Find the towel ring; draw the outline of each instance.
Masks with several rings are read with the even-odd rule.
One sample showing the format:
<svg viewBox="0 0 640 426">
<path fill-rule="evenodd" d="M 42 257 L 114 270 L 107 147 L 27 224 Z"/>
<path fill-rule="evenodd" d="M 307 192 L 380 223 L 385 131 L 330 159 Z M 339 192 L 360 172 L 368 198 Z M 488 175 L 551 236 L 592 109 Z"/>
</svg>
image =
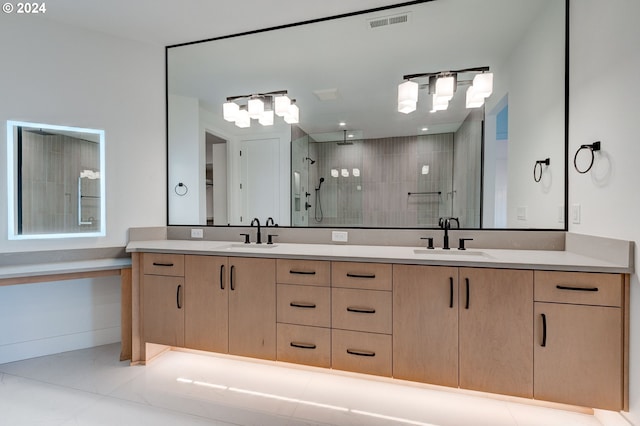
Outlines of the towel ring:
<svg viewBox="0 0 640 426">
<path fill-rule="evenodd" d="M 550 164 L 550 158 L 546 158 L 545 160 L 537 160 L 534 166 L 533 177 L 534 175 L 534 181 L 537 183 L 541 181 L 543 170 L 542 164 L 543 165 L 549 166 Z M 539 174 L 538 172 L 539 169 Z"/>
<path fill-rule="evenodd" d="M 174 187 L 174 189 L 175 193 L 179 196 L 185 196 L 188 192 L 188 188 L 184 183 L 180 182 Z"/>
<path fill-rule="evenodd" d="M 594 152 L 601 150 L 601 142 L 597 141 L 592 144 L 587 144 L 581 145 L 579 149 L 576 152 L 574 156 L 574 167 L 578 173 L 582 174 L 586 173 L 591 170 L 594 163 L 595 156 Z M 591 154 L 590 162 L 587 168 L 583 170 L 580 170 L 577 165 L 577 158 L 580 152 L 585 149 L 589 149 Z"/>
</svg>

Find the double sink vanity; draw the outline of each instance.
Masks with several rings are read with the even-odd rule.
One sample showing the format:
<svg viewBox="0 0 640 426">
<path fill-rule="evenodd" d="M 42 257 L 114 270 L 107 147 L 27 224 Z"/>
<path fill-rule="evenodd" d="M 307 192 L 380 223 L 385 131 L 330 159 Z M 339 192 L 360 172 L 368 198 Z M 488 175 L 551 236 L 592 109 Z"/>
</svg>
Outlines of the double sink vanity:
<svg viewBox="0 0 640 426">
<path fill-rule="evenodd" d="M 368 374 L 444 386 L 603 409 L 622 410 L 628 407 L 628 382 L 629 277 L 632 248 L 628 242 L 567 234 L 566 250 L 490 249 L 447 250 L 399 246 L 281 243 L 256 245 L 234 241 L 158 240 L 131 241 L 127 247 L 133 259 L 133 338 L 132 363 L 145 363 L 169 348 L 186 348 Z M 606 259 L 593 254 L 599 251 L 610 253 Z M 580 250 L 590 245 L 592 254 Z"/>
</svg>

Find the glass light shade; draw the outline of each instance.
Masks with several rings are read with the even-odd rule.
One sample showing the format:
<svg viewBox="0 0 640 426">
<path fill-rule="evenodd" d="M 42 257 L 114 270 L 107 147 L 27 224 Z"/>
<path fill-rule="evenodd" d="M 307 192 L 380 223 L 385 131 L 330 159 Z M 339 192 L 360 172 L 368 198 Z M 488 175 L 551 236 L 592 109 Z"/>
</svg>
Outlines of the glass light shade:
<svg viewBox="0 0 640 426">
<path fill-rule="evenodd" d="M 250 127 L 250 119 L 248 110 L 244 109 L 240 110 L 239 111 L 237 117 L 235 121 L 236 126 L 240 128 L 246 128 Z"/>
<path fill-rule="evenodd" d="M 485 98 L 491 95 L 493 88 L 493 73 L 482 73 L 475 76 L 473 80 L 472 86 L 476 95 Z"/>
<path fill-rule="evenodd" d="M 264 103 L 261 99 L 257 98 L 252 98 L 254 99 L 249 99 L 248 104 L 248 109 L 249 117 L 253 119 L 259 119 L 262 115 L 264 111 Z"/>
<path fill-rule="evenodd" d="M 476 108 L 481 107 L 484 103 L 484 97 L 478 94 L 475 90 L 475 86 L 470 86 L 466 92 L 466 108 Z"/>
<path fill-rule="evenodd" d="M 263 113 L 258 120 L 261 125 L 266 126 L 270 126 L 274 124 L 274 112 L 270 110 L 268 111 L 264 111 Z"/>
<path fill-rule="evenodd" d="M 289 124 L 295 124 L 299 123 L 299 109 L 296 104 L 291 104 L 289 107 L 287 114 L 284 115 L 284 121 Z"/>
<path fill-rule="evenodd" d="M 339 171 L 336 169 L 331 169 L 331 176 L 335 178 L 339 177 Z"/>
<path fill-rule="evenodd" d="M 291 104 L 291 100 L 288 96 L 284 95 L 285 96 L 276 96 L 275 99 L 275 114 L 281 117 L 285 117 L 284 116 L 288 111 Z"/>
<path fill-rule="evenodd" d="M 455 88 L 455 80 L 453 76 L 447 77 L 441 77 L 436 80 L 435 95 L 439 98 L 446 99 L 448 102 L 453 96 Z"/>
<path fill-rule="evenodd" d="M 349 177 L 349 173 L 348 169 L 343 168 L 342 170 L 341 168 L 341 175 L 344 177 Z"/>
<path fill-rule="evenodd" d="M 421 169 L 421 174 L 423 175 L 427 175 L 429 172 L 429 165 L 423 165 Z"/>
<path fill-rule="evenodd" d="M 359 177 L 360 175 L 360 170 L 357 168 L 353 168 L 352 171 L 353 176 L 355 177 Z"/>
<path fill-rule="evenodd" d="M 236 121 L 236 118 L 238 114 L 239 110 L 239 105 L 233 102 L 227 102 L 223 104 L 223 116 L 224 120 L 232 122 Z"/>
<path fill-rule="evenodd" d="M 432 109 L 433 111 L 437 111 L 446 110 L 448 107 L 448 102 L 449 102 L 447 98 L 441 98 L 439 97 L 435 94 L 433 94 L 433 100 Z"/>
<path fill-rule="evenodd" d="M 398 85 L 398 111 L 407 114 L 415 111 L 418 99 L 418 91 L 419 87 L 418 83 L 411 81 L 406 81 Z"/>
</svg>

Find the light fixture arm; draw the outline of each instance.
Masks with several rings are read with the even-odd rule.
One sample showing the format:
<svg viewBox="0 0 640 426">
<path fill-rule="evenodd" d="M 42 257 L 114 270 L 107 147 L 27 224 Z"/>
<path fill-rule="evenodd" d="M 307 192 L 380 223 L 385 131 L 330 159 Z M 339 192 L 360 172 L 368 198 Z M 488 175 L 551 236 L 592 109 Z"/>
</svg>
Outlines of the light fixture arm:
<svg viewBox="0 0 640 426">
<path fill-rule="evenodd" d="M 277 90 L 279 91 L 275 91 L 263 93 L 257 93 L 246 95 L 231 96 L 226 98 L 227 103 L 228 102 L 232 102 L 239 99 L 248 99 L 258 97 L 277 96 L 286 95 L 288 94 L 287 90 Z"/>
<path fill-rule="evenodd" d="M 474 72 L 480 72 L 478 73 L 486 72 L 490 70 L 490 66 L 485 66 L 481 67 L 477 67 L 458 70 L 444 71 L 428 73 L 407 74 L 403 76 L 403 80 L 410 80 L 416 78 L 438 77 L 439 76 L 452 75 L 461 73 Z"/>
</svg>

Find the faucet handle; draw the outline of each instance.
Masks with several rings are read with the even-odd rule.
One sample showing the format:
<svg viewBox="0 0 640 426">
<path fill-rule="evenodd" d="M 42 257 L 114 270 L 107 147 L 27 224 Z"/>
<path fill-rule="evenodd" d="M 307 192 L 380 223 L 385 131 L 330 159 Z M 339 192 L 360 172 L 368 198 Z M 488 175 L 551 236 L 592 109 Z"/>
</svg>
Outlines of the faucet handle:
<svg viewBox="0 0 640 426">
<path fill-rule="evenodd" d="M 422 237 L 419 239 L 424 240 L 428 240 L 427 250 L 428 249 L 434 249 L 433 242 L 434 238 L 432 237 Z"/>
<path fill-rule="evenodd" d="M 466 250 L 465 245 L 465 241 L 471 241 L 474 239 L 472 238 L 460 238 L 459 241 L 459 245 L 458 250 Z"/>
<path fill-rule="evenodd" d="M 245 237 L 245 239 L 244 243 L 246 244 L 250 244 L 250 234 L 246 233 L 241 233 L 240 235 Z"/>
<path fill-rule="evenodd" d="M 272 237 L 278 237 L 278 235 L 274 234 L 268 234 L 268 239 L 267 244 L 273 244 Z"/>
</svg>

